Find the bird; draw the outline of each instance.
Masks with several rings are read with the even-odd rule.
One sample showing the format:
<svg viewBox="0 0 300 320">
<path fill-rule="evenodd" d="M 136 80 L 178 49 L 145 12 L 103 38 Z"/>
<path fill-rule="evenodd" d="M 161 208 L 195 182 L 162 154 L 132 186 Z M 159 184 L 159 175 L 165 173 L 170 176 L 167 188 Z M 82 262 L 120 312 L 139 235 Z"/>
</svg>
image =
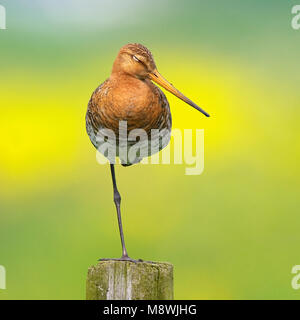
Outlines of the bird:
<svg viewBox="0 0 300 320">
<path fill-rule="evenodd" d="M 137 262 L 142 260 L 136 260 L 129 257 L 125 244 L 121 213 L 121 197 L 117 185 L 115 169 L 115 158 L 119 157 L 124 167 L 139 163 L 144 157 L 149 156 L 167 146 L 170 140 L 172 125 L 172 118 L 169 103 L 164 93 L 155 83 L 168 91 L 192 107 L 199 111 L 207 117 L 211 116 L 179 91 L 158 72 L 152 53 L 144 45 L 137 43 L 130 43 L 121 47 L 113 64 L 109 78 L 96 88 L 89 100 L 86 115 L 86 131 L 94 147 L 108 158 L 109 162 L 113 188 L 113 198 L 116 209 L 123 256 L 119 258 L 103 258 L 98 260 L 112 260 Z M 156 130 L 161 134 L 152 139 L 156 140 L 154 150 L 148 147 L 150 143 L 146 141 L 146 148 L 129 159 L 127 147 L 123 153 L 123 146 L 127 143 L 132 146 L 134 142 L 128 139 L 128 133 L 136 129 L 142 129 L 146 134 L 147 138 L 151 137 L 151 131 Z M 108 145 L 118 150 L 109 156 L 109 148 L 101 151 L 101 148 L 109 141 Z M 121 124 L 124 124 L 124 129 L 121 134 Z"/>
</svg>

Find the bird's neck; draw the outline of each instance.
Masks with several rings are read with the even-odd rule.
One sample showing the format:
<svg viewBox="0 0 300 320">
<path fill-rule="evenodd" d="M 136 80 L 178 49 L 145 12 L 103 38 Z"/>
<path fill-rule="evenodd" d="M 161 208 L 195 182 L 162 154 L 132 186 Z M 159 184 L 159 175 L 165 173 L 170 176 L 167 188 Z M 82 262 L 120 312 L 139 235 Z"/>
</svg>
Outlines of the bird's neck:
<svg viewBox="0 0 300 320">
<path fill-rule="evenodd" d="M 110 76 L 110 80 L 115 80 L 120 81 L 120 79 L 130 81 L 130 82 L 134 80 L 141 81 L 145 82 L 144 81 L 147 79 L 136 77 L 138 76 L 127 73 L 122 70 L 113 70 Z"/>
</svg>

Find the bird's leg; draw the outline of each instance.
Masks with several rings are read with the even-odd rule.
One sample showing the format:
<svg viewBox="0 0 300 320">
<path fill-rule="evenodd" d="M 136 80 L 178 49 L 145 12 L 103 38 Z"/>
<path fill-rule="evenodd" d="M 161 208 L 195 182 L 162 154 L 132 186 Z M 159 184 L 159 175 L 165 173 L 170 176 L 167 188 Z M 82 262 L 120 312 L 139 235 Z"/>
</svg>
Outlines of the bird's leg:
<svg viewBox="0 0 300 320">
<path fill-rule="evenodd" d="M 125 244 L 123 230 L 121 216 L 121 212 L 120 208 L 121 198 L 119 191 L 118 192 L 116 181 L 114 164 L 110 164 L 111 173 L 113 185 L 114 199 L 115 204 L 116 206 L 118 221 L 120 235 L 122 246 L 122 257 L 117 259 L 111 259 L 107 258 L 98 260 L 123 260 L 128 261 L 137 262 L 137 260 L 131 259 L 128 255 Z"/>
<path fill-rule="evenodd" d="M 116 207 L 118 220 L 118 223 L 120 235 L 122 247 L 122 258 L 124 258 L 128 257 L 128 255 L 125 244 L 122 223 L 120 206 L 121 202 L 121 197 L 119 191 L 118 192 L 116 181 L 114 164 L 110 164 L 111 173 L 113 185 L 113 190 L 114 202 Z"/>
</svg>

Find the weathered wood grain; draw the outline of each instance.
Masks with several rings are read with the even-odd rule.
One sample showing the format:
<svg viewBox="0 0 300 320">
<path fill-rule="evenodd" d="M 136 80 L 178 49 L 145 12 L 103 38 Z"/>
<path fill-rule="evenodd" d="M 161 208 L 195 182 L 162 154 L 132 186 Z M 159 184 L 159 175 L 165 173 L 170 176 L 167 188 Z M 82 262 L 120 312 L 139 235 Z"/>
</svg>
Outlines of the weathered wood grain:
<svg viewBox="0 0 300 320">
<path fill-rule="evenodd" d="M 86 299 L 89 300 L 168 300 L 173 299 L 173 265 L 169 263 L 165 263 L 159 262 L 155 263 L 149 262 L 141 262 L 135 263 L 128 261 L 101 261 L 96 265 L 89 268 L 86 285 Z"/>
</svg>

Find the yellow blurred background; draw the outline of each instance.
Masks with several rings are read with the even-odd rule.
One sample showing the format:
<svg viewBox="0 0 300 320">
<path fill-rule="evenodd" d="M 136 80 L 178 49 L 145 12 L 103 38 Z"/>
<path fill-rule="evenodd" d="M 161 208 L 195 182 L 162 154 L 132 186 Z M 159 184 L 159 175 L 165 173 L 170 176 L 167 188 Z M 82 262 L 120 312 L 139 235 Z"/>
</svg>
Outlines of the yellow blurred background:
<svg viewBox="0 0 300 320">
<path fill-rule="evenodd" d="M 185 165 L 137 165 L 127 168 L 117 167 L 117 177 L 122 199 L 123 220 L 128 251 L 131 257 L 172 262 L 175 267 L 175 299 L 299 299 L 300 293 L 291 287 L 292 267 L 300 263 L 299 168 L 299 83 L 300 79 L 299 66 L 300 32 L 291 28 L 293 1 L 228 0 L 196 1 L 140 1 L 134 0 L 100 1 L 92 0 L 16 1 L 0 0 L 7 10 L 7 30 L 0 30 L 0 135 L 0 180 L 0 262 L 7 270 L 7 290 L 0 290 L 0 299 L 84 299 L 87 268 L 101 257 L 117 257 L 121 254 L 109 167 L 96 163 L 96 153 L 85 131 L 85 114 L 88 101 L 94 89 L 108 77 L 115 57 L 120 47 L 129 42 L 140 42 L 152 50 L 159 72 L 212 115 L 208 119 L 166 92 L 171 108 L 174 128 L 205 129 L 205 170 L 201 176 L 185 176 Z"/>
</svg>

